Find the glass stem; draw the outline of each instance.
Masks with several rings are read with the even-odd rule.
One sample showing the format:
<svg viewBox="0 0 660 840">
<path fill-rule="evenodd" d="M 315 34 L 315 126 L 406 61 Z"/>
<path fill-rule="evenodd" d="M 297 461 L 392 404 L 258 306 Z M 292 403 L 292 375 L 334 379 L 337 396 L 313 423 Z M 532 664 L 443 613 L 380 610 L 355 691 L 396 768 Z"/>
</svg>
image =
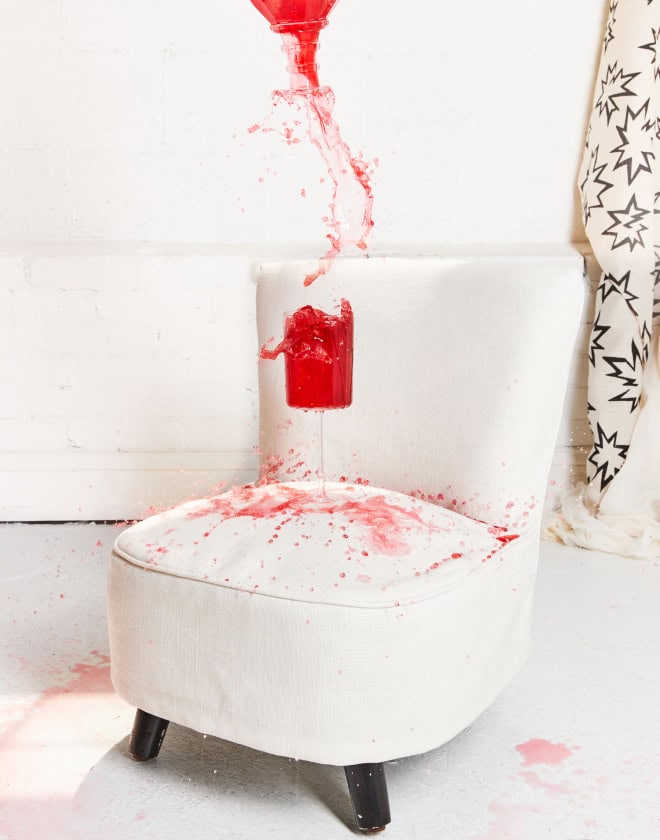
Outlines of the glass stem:
<svg viewBox="0 0 660 840">
<path fill-rule="evenodd" d="M 325 492 L 325 479 L 324 456 L 323 425 L 324 410 L 317 411 L 319 418 L 319 428 L 318 432 L 319 448 L 319 498 L 324 499 L 326 495 Z"/>
</svg>

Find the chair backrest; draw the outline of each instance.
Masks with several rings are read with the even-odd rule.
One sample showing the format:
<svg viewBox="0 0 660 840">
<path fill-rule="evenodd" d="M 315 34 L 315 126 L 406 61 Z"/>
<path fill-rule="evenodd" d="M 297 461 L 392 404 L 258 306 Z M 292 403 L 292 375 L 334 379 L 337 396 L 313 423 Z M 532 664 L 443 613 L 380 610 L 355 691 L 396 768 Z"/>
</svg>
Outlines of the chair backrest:
<svg viewBox="0 0 660 840">
<path fill-rule="evenodd" d="M 260 345 L 283 334 L 283 314 L 308 303 L 328 310 L 343 297 L 351 303 L 355 316 L 354 403 L 347 409 L 325 413 L 323 459 L 326 479 L 359 481 L 435 499 L 474 518 L 498 524 L 533 522 L 540 515 L 563 406 L 568 372 L 584 298 L 583 261 L 577 251 L 559 256 L 336 259 L 331 273 L 305 288 L 302 280 L 314 265 L 309 262 L 268 262 L 257 267 L 257 326 Z M 275 480 L 300 480 L 315 472 L 319 466 L 318 414 L 286 407 L 283 359 L 259 361 L 261 473 Z"/>
</svg>

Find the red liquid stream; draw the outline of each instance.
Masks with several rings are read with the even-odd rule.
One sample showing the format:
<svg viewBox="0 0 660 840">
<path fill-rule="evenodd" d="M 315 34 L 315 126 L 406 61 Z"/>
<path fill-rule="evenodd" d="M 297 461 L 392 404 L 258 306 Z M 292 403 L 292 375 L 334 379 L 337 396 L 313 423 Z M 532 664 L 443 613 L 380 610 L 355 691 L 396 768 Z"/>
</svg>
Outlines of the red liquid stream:
<svg viewBox="0 0 660 840">
<path fill-rule="evenodd" d="M 337 0 L 250 0 L 264 16 L 274 30 L 282 35 L 284 51 L 287 55 L 290 83 L 289 90 L 273 92 L 274 106 L 283 102 L 302 111 L 306 116 L 308 138 L 318 150 L 326 165 L 333 187 L 329 216 L 324 220 L 330 229 L 326 235 L 331 245 L 315 270 L 305 278 L 305 285 L 311 284 L 315 279 L 329 270 L 333 260 L 346 246 L 353 245 L 363 251 L 367 248 L 366 240 L 372 227 L 373 191 L 370 184 L 369 164 L 359 156 L 354 156 L 343 139 L 338 125 L 333 118 L 334 94 L 330 87 L 319 85 L 316 58 L 320 31 L 327 23 L 327 17 Z M 260 128 L 265 131 L 277 130 L 264 125 L 252 127 L 251 132 Z"/>
<path fill-rule="evenodd" d="M 285 320 L 285 334 L 283 340 L 271 351 L 265 345 L 260 352 L 261 358 L 274 359 L 281 353 L 285 354 L 286 399 L 290 407 L 321 410 L 347 408 L 352 402 L 353 335 L 353 312 L 347 300 L 341 300 L 340 316 L 332 315 L 308 305 L 297 310 Z"/>
</svg>

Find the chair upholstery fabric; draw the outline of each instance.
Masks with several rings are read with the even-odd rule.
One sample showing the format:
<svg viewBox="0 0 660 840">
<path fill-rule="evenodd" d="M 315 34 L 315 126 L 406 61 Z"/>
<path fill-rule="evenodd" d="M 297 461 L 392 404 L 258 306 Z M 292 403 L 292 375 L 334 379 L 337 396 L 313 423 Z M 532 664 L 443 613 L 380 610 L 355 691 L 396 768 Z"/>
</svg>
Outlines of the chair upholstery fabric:
<svg viewBox="0 0 660 840">
<path fill-rule="evenodd" d="M 350 409 L 328 413 L 324 425 L 325 472 L 330 479 L 368 480 L 372 485 L 437 497 L 438 493 L 468 516 L 501 524 L 521 518 L 531 497 L 542 505 L 561 416 L 568 370 L 584 299 L 583 258 L 577 252 L 570 256 L 463 258 L 371 258 L 367 260 L 336 260 L 331 273 L 304 290 L 301 282 L 313 265 L 303 262 L 267 263 L 260 268 L 257 287 L 257 319 L 260 342 L 282 335 L 282 314 L 308 302 L 325 307 L 343 297 L 350 301 L 355 315 L 353 402 Z M 259 363 L 261 435 L 260 446 L 272 469 L 271 478 L 298 479 L 317 464 L 315 414 L 288 408 L 284 399 L 284 367 L 281 361 Z"/>
<path fill-rule="evenodd" d="M 113 682 L 121 697 L 148 712 L 210 734 L 276 754 L 331 764 L 375 762 L 423 752 L 446 742 L 478 716 L 512 679 L 527 655 L 542 502 L 560 417 L 568 365 L 582 305 L 582 268 L 580 258 L 497 260 L 338 260 L 331 280 L 354 307 L 356 340 L 354 406 L 327 415 L 328 502 L 317 502 L 315 482 L 304 482 L 317 459 L 314 416 L 285 407 L 282 364 L 260 362 L 260 393 L 265 483 L 179 506 L 137 524 L 118 537 L 108 573 L 108 612 Z M 302 287 L 305 263 L 262 266 L 257 282 L 259 342 L 281 334 L 283 312 L 332 292 L 329 283 L 307 294 Z"/>
</svg>

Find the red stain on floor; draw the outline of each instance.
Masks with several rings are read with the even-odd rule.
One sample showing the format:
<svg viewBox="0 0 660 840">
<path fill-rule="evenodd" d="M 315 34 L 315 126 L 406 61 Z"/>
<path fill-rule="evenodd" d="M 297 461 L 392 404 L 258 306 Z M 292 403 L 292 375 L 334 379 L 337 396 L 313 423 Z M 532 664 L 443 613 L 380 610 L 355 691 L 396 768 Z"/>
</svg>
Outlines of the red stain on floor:
<svg viewBox="0 0 660 840">
<path fill-rule="evenodd" d="M 17 734 L 23 724 L 36 713 L 50 707 L 51 702 L 64 695 L 73 694 L 104 693 L 115 693 L 110 678 L 110 660 L 108 655 L 93 650 L 89 653 L 97 660 L 93 662 L 79 662 L 68 666 L 69 678 L 43 689 L 34 697 L 17 699 L 14 705 L 4 710 L 6 721 L 4 731 L 0 731 L 0 743 L 6 746 Z"/>
<path fill-rule="evenodd" d="M 553 798 L 559 798 L 574 793 L 574 789 L 566 784 L 561 784 L 550 782 L 540 778 L 536 772 L 532 770 L 523 770 L 518 775 L 522 778 L 531 786 L 542 790 L 549 796 Z"/>
<path fill-rule="evenodd" d="M 518 745 L 515 748 L 523 759 L 523 766 L 527 767 L 541 764 L 556 765 L 573 755 L 574 750 L 561 743 L 554 743 L 544 739 L 537 738 Z"/>
</svg>

